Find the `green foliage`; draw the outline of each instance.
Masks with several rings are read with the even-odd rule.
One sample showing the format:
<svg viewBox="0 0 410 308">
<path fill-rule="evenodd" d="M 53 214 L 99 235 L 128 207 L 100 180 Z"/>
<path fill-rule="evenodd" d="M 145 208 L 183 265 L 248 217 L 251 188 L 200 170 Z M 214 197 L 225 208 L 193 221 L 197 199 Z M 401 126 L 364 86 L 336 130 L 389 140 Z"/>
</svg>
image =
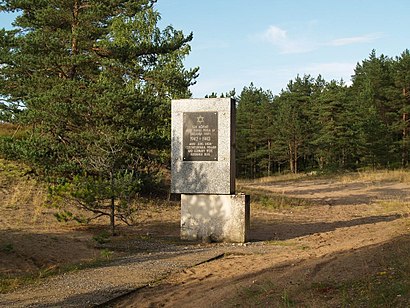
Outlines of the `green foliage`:
<svg viewBox="0 0 410 308">
<path fill-rule="evenodd" d="M 286 308 L 290 307 L 294 307 L 296 306 L 294 302 L 291 300 L 287 290 L 285 289 L 281 297 L 282 298 L 282 302 L 281 307 L 286 307 Z"/>
<path fill-rule="evenodd" d="M 263 296 L 271 290 L 276 288 L 275 284 L 271 281 L 268 281 L 261 283 L 254 281 L 252 285 L 248 287 L 244 287 L 241 289 L 239 291 L 238 297 L 243 298 L 243 299 L 247 306 L 260 306 L 264 304 L 263 301 L 264 300 Z M 232 306 L 235 305 L 234 303 Z"/>
<path fill-rule="evenodd" d="M 301 207 L 308 206 L 311 204 L 309 201 L 299 198 L 289 197 L 281 194 L 273 193 L 258 189 L 252 189 L 246 188 L 245 193 L 250 195 L 252 202 L 261 206 L 267 209 L 285 209 L 295 207 Z"/>
<path fill-rule="evenodd" d="M 4 159 L 0 159 L 0 164 L 1 180 L 4 181 L 14 181 L 20 179 L 25 176 L 25 175 L 30 173 L 30 168 L 27 166 L 23 164 L 18 164 Z"/>
<path fill-rule="evenodd" d="M 67 222 L 72 220 L 73 218 L 73 214 L 70 212 L 66 210 L 62 210 L 61 212 L 58 212 L 54 214 L 54 215 L 59 222 Z"/>
<path fill-rule="evenodd" d="M 105 248 L 100 251 L 100 255 L 103 260 L 111 260 L 113 253 L 113 252 L 108 249 Z"/>
<path fill-rule="evenodd" d="M 4 244 L 0 247 L 0 251 L 5 253 L 8 254 L 12 253 L 16 250 L 14 250 L 14 245 L 11 243 L 6 243 Z"/>
<path fill-rule="evenodd" d="M 110 178 L 82 175 L 76 175 L 69 181 L 64 180 L 49 186 L 49 191 L 50 199 L 55 201 L 53 204 L 60 209 L 55 215 L 59 221 L 64 222 L 74 220 L 80 223 L 86 223 L 93 219 L 103 216 L 110 217 L 110 220 L 117 219 L 129 224 L 133 223 L 134 214 L 136 210 L 133 206 L 131 202 L 140 191 L 141 181 L 133 171 L 125 171 L 112 174 Z M 66 209 L 69 204 L 74 205 L 80 209 L 85 209 L 95 215 L 87 219 Z M 112 233 L 115 232 L 113 223 L 112 226 Z M 60 206 L 65 201 L 65 207 Z"/>
<path fill-rule="evenodd" d="M 49 267 L 40 269 L 32 273 L 17 276 L 13 276 L 5 274 L 0 274 L 0 294 L 3 294 L 11 292 L 19 288 L 26 286 L 34 285 L 40 282 L 42 279 L 76 271 L 82 270 L 90 268 L 94 268 L 102 266 L 107 264 L 112 258 L 113 252 L 107 249 L 103 249 L 98 257 L 93 260 L 82 263 L 63 265 L 65 266 Z"/>
<path fill-rule="evenodd" d="M 110 240 L 110 234 L 108 232 L 104 231 L 102 232 L 101 232 L 97 235 L 93 237 L 93 240 L 97 242 L 98 244 L 102 245 L 109 242 Z"/>
<path fill-rule="evenodd" d="M 114 218 L 124 219 L 129 211 L 127 204 L 138 191 L 147 185 L 146 179 L 153 179 L 167 160 L 170 137 L 170 99 L 190 97 L 188 87 L 196 81 L 198 68 L 186 70 L 183 65 L 183 60 L 189 53 L 192 34 L 186 35 L 170 26 L 162 30 L 156 27 L 161 15 L 154 9 L 154 0 L 87 1 L 79 0 L 63 0 L 51 3 L 40 1 L 2 1 L 1 11 L 17 11 L 21 14 L 15 20 L 15 31 L 0 30 L 0 96 L 4 101 L 0 106 L 0 115 L 23 125 L 30 131 L 25 137 L 5 136 L 0 143 L 0 151 L 5 158 L 22 160 L 32 166 L 36 173 L 50 179 L 53 184 L 68 183 L 63 196 L 76 199 L 82 207 L 99 215 L 108 215 L 114 229 Z M 63 220 L 74 218 L 69 211 L 62 211 L 58 219 Z"/>
<path fill-rule="evenodd" d="M 267 176 L 275 173 L 319 170 L 323 172 L 342 170 L 354 170 L 365 167 L 378 168 L 388 168 L 407 167 L 410 156 L 410 83 L 410 53 L 407 49 L 400 56 L 393 59 L 384 55 L 377 56 L 373 49 L 368 58 L 357 64 L 352 80 L 353 84 L 349 87 L 342 81 L 325 81 L 320 75 L 315 79 L 309 75 L 299 76 L 289 82 L 286 88 L 277 96 L 273 97 L 270 92 L 253 86 L 245 87 L 239 97 L 237 113 L 237 144 L 238 152 L 237 175 L 251 178 Z"/>
<path fill-rule="evenodd" d="M 267 170 L 268 174 L 270 171 L 271 159 L 269 159 L 272 154 L 270 147 L 272 138 L 269 129 L 271 126 L 272 120 L 271 116 L 273 107 L 272 100 L 272 95 L 269 91 L 265 91 L 258 89 L 251 83 L 249 87 L 244 88 L 239 97 L 239 102 L 237 108 L 237 154 L 238 174 L 247 177 L 255 177 L 263 170 Z"/>
</svg>

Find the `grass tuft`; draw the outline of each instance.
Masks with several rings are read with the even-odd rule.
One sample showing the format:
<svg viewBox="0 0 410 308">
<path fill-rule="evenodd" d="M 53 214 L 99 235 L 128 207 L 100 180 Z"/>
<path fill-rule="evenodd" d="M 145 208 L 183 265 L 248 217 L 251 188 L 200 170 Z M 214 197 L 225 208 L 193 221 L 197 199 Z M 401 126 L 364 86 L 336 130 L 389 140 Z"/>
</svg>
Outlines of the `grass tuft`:
<svg viewBox="0 0 410 308">
<path fill-rule="evenodd" d="M 290 173 L 285 173 L 287 174 L 283 174 L 266 177 L 259 178 L 253 179 L 237 179 L 237 182 L 238 186 L 248 185 L 253 184 L 258 184 L 280 182 L 292 181 L 303 180 L 310 176 L 314 176 L 318 175 L 315 173 L 311 174 L 305 173 L 300 173 L 296 174 Z"/>
<path fill-rule="evenodd" d="M 73 264 L 69 264 L 61 266 L 57 266 L 55 265 L 43 268 L 31 273 L 15 276 L 0 274 L 0 294 L 8 293 L 25 286 L 34 285 L 40 283 L 43 279 L 63 274 L 82 270 L 90 268 L 95 268 L 107 265 L 111 261 L 113 256 L 113 252 L 107 249 L 102 249 L 99 256 L 91 261 Z"/>
<path fill-rule="evenodd" d="M 361 171 L 357 171 L 359 172 L 345 174 L 338 177 L 335 177 L 343 183 L 369 182 L 391 182 L 410 183 L 410 170 L 402 169 L 398 169 L 396 170 L 391 170 Z"/>
<path fill-rule="evenodd" d="M 248 188 L 244 189 L 245 193 L 250 195 L 252 204 L 256 204 L 266 209 L 274 210 L 281 209 L 288 209 L 298 207 L 306 207 L 312 204 L 309 200 L 301 199 L 302 198 L 289 197 L 283 194 L 274 193 L 260 189 L 250 188 L 246 187 Z"/>
</svg>

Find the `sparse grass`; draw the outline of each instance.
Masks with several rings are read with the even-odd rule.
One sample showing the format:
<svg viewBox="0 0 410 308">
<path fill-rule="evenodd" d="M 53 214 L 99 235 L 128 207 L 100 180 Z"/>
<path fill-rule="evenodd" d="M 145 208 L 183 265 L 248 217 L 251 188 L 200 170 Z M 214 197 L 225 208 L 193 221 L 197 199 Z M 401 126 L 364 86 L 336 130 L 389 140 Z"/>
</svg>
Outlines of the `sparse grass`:
<svg viewBox="0 0 410 308">
<path fill-rule="evenodd" d="M 0 158 L 0 175 L 1 173 L 0 182 L 1 184 L 8 183 L 12 181 L 18 180 L 30 171 L 30 168 L 24 164 L 13 162 L 3 159 Z"/>
<path fill-rule="evenodd" d="M 114 252 L 106 248 L 105 248 L 100 251 L 100 257 L 104 260 L 111 260 L 114 253 Z"/>
<path fill-rule="evenodd" d="M 274 246 L 289 247 L 295 246 L 299 243 L 297 243 L 293 241 L 287 240 L 289 241 L 272 240 L 270 241 L 265 241 L 266 244 Z"/>
<path fill-rule="evenodd" d="M 290 307 L 294 307 L 295 305 L 294 301 L 291 299 L 289 295 L 287 290 L 285 289 L 284 289 L 281 297 L 282 301 L 280 307 L 286 307 L 286 308 Z"/>
<path fill-rule="evenodd" d="M 410 213 L 410 202 L 404 202 L 400 200 L 384 200 L 376 202 L 376 205 L 380 208 L 379 212 L 384 213 L 396 213 L 400 215 L 409 215 Z"/>
<path fill-rule="evenodd" d="M 254 184 L 274 183 L 292 181 L 292 182 L 301 181 L 312 178 L 317 179 L 334 179 L 342 182 L 343 183 L 368 182 L 388 182 L 392 181 L 404 183 L 410 183 L 410 170 L 406 169 L 396 169 L 392 170 L 385 169 L 381 170 L 360 170 L 356 172 L 341 173 L 326 173 L 316 172 L 292 174 L 293 173 L 275 175 L 273 176 L 254 179 L 237 179 L 237 185 L 239 189 L 243 186 Z"/>
<path fill-rule="evenodd" d="M 344 175 L 336 176 L 336 179 L 340 180 L 343 183 L 368 182 L 391 182 L 410 183 L 410 170 L 400 169 L 395 170 L 384 170 L 368 171 L 368 170 L 345 174 Z"/>
<path fill-rule="evenodd" d="M 109 232 L 105 230 L 94 236 L 93 235 L 93 239 L 97 244 L 102 245 L 108 243 L 110 240 L 110 236 L 111 236 Z"/>
<path fill-rule="evenodd" d="M 398 269 L 393 267 L 389 267 L 376 273 L 376 274 L 344 282 L 328 282 L 312 284 L 311 289 L 313 296 L 325 301 L 330 298 L 339 303 L 341 307 L 409 307 L 410 301 L 410 281 L 408 273 L 408 264 L 404 268 Z"/>
<path fill-rule="evenodd" d="M 256 282 L 249 287 L 245 287 L 238 292 L 233 306 L 238 303 L 242 306 L 285 307 L 410 307 L 410 237 L 407 235 L 374 249 L 374 254 L 372 262 L 371 271 L 366 275 L 356 276 L 349 272 L 350 279 L 313 281 L 306 281 L 302 284 L 292 284 L 287 287 L 273 284 L 274 278 Z M 352 273 L 356 270 L 352 268 Z"/>
<path fill-rule="evenodd" d="M 295 307 L 297 306 L 290 293 L 287 289 L 283 289 L 274 284 L 271 280 L 261 281 L 256 281 L 256 280 L 252 282 L 252 285 L 246 287 L 242 287 L 238 292 L 236 297 L 233 301 L 232 306 L 235 307 L 282 307 L 284 308 Z"/>
<path fill-rule="evenodd" d="M 11 243 L 6 243 L 0 246 L 0 251 L 5 253 L 8 254 L 12 253 L 16 250 L 14 250 L 14 245 Z"/>
<path fill-rule="evenodd" d="M 343 282 L 325 282 L 318 284 L 307 283 L 299 289 L 291 288 L 279 288 L 273 283 L 274 279 L 262 282 L 257 282 L 238 291 L 244 299 L 243 304 L 262 306 L 291 307 L 307 302 L 306 307 L 316 307 L 311 304 L 312 299 L 306 294 L 312 294 L 311 298 L 322 298 L 322 305 L 330 298 L 334 299 L 340 307 L 410 307 L 410 240 L 401 245 L 397 245 L 389 251 L 388 257 L 382 259 L 378 270 L 372 275 Z M 113 253 L 111 249 L 104 248 L 100 250 L 98 258 L 89 262 L 58 267 L 48 267 L 31 274 L 15 277 L 0 274 L 0 293 L 5 293 L 22 286 L 37 283 L 46 277 L 103 265 L 111 260 Z M 282 209 L 309 206 L 310 202 L 302 199 L 289 197 L 258 189 L 247 189 L 246 193 L 252 195 L 252 203 L 267 209 Z M 35 183 L 25 177 L 25 172 L 14 164 L 0 159 L 0 183 L 5 180 L 13 180 L 24 178 L 33 185 L 28 188 L 22 184 L 18 189 L 23 198 L 15 198 L 15 205 L 30 201 L 36 193 Z M 362 172 L 343 176 L 345 182 L 352 181 L 391 181 L 410 182 L 410 172 L 397 170 L 398 171 L 372 172 Z M 403 213 L 410 213 L 410 203 L 404 203 L 396 200 L 379 201 L 377 204 L 389 211 Z M 165 211 L 168 207 L 179 203 L 152 203 L 149 198 L 139 202 L 140 211 L 155 212 Z M 260 183 L 277 181 L 300 180 L 306 179 L 307 175 L 288 175 L 278 179 L 268 178 L 263 179 Z M 296 249 L 310 249 L 306 246 L 299 246 L 295 241 L 269 241 L 270 245 L 294 247 Z M 94 239 L 98 244 L 105 244 L 110 238 L 99 232 Z M 3 253 L 13 253 L 15 248 L 13 244 L 5 243 L 0 249 Z M 150 240 L 150 234 L 139 236 L 141 240 Z M 41 204 L 40 198 L 35 203 Z M 410 220 L 408 225 L 410 229 Z"/>
<path fill-rule="evenodd" d="M 253 307 L 256 306 L 263 306 L 265 297 L 273 290 L 275 289 L 275 284 L 271 281 L 264 281 L 260 282 L 256 281 L 252 281 L 252 285 L 245 287 L 241 288 L 238 292 L 238 296 L 241 302 L 241 305 Z M 233 303 L 234 306 L 237 306 L 236 303 Z"/>
<path fill-rule="evenodd" d="M 263 190 L 259 189 L 251 188 L 246 188 L 245 193 L 250 195 L 252 204 L 256 204 L 266 209 L 274 210 L 277 209 L 286 209 L 298 207 L 303 207 L 311 205 L 311 202 L 307 200 L 299 198 L 289 197 L 283 194 L 278 194 Z"/>
<path fill-rule="evenodd" d="M 361 307 L 366 304 L 369 307 L 410 307 L 410 251 L 409 240 L 390 245 L 389 250 L 380 260 L 380 266 L 374 274 L 367 277 L 362 277 L 354 281 L 349 281 L 339 284 L 337 287 L 345 302 L 352 307 Z"/>
<path fill-rule="evenodd" d="M 22 179 L 16 183 L 10 188 L 10 192 L 6 196 L 3 201 L 10 208 L 17 208 L 20 206 L 24 206 L 28 204 L 33 207 L 34 211 L 33 216 L 33 221 L 38 216 L 40 211 L 47 199 L 47 194 L 45 188 L 45 186 L 34 179 Z"/>
<path fill-rule="evenodd" d="M 289 289 L 275 286 L 270 280 L 256 283 L 254 285 L 241 289 L 236 296 L 240 299 L 241 305 L 255 307 L 253 306 L 276 307 L 329 307 L 330 302 L 335 303 L 335 307 L 409 307 L 410 303 L 410 279 L 408 273 L 409 268 L 408 264 L 401 268 L 390 267 L 373 275 L 343 282 L 328 282 L 312 283 Z"/>
<path fill-rule="evenodd" d="M 90 261 L 75 264 L 71 264 L 59 266 L 53 266 L 42 268 L 35 272 L 14 276 L 10 275 L 0 274 L 0 294 L 8 293 L 12 291 L 25 286 L 38 284 L 43 279 L 50 277 L 91 268 L 95 268 L 103 266 L 110 262 L 112 259 L 113 252 L 107 249 L 103 249 L 98 257 Z"/>
<path fill-rule="evenodd" d="M 27 128 L 24 127 L 20 125 L 17 125 L 9 123 L 0 123 L 0 136 L 9 136 L 13 137 L 18 138 L 22 137 L 27 132 Z"/>
<path fill-rule="evenodd" d="M 39 214 L 39 210 L 46 200 L 47 195 L 46 192 L 45 185 L 27 175 L 30 171 L 29 167 L 21 163 L 11 162 L 4 159 L 0 159 L 0 186 L 6 188 L 7 192 L 0 201 L 0 205 L 3 204 L 9 208 L 16 208 L 29 204 L 33 206 L 34 210 L 33 221 Z"/>
<path fill-rule="evenodd" d="M 410 183 L 410 170 L 399 169 L 397 170 L 384 170 L 368 171 L 370 170 L 346 173 L 341 175 L 333 174 L 321 174 L 317 173 L 309 174 L 304 173 L 298 174 L 287 174 L 251 180 L 246 180 L 242 179 L 238 180 L 237 189 L 251 196 L 252 203 L 267 209 L 286 209 L 298 207 L 302 207 L 312 205 L 312 201 L 300 198 L 289 197 L 284 194 L 274 193 L 266 189 L 259 187 L 251 187 L 255 184 L 274 183 L 292 181 L 290 182 L 303 181 L 311 178 L 318 179 L 327 179 L 345 184 L 356 183 L 383 183 L 387 182 Z M 408 214 L 410 203 L 402 201 L 398 199 L 377 202 L 387 209 L 397 210 Z"/>
<path fill-rule="evenodd" d="M 254 179 L 237 179 L 237 183 L 238 187 L 245 185 L 254 184 L 270 183 L 277 182 L 292 181 L 303 180 L 310 176 L 315 176 L 318 174 L 314 173 L 310 174 L 306 173 L 300 173 L 296 174 L 290 173 L 285 173 L 287 174 L 282 174 Z"/>
<path fill-rule="evenodd" d="M 310 248 L 309 246 L 305 245 L 301 245 L 298 242 L 290 240 L 283 241 L 277 240 L 273 240 L 269 241 L 265 241 L 266 244 L 269 245 L 281 247 L 293 247 L 302 250 L 306 250 Z"/>
</svg>

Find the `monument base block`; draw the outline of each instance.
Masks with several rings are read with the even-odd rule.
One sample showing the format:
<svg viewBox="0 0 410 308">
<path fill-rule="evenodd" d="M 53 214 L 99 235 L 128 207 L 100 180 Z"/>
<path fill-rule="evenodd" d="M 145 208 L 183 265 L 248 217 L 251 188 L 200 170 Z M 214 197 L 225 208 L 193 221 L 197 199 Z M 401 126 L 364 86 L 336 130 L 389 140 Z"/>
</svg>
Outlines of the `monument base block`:
<svg viewBox="0 0 410 308">
<path fill-rule="evenodd" d="M 242 243 L 247 241 L 250 227 L 250 196 L 242 194 L 226 195 L 183 194 L 181 194 L 181 239 L 186 240 L 199 240 L 207 242 L 231 242 Z"/>
</svg>

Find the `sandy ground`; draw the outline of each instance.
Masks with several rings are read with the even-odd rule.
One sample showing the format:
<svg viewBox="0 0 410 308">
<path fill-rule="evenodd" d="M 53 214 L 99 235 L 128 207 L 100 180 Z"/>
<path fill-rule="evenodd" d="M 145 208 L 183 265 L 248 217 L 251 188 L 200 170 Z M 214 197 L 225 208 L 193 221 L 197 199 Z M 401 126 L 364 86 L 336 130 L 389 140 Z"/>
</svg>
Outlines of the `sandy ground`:
<svg viewBox="0 0 410 308">
<path fill-rule="evenodd" d="M 292 293 L 294 301 L 307 304 L 312 307 L 334 307 L 341 304 L 332 302 L 331 298 L 319 299 L 315 295 L 303 293 L 303 285 L 322 284 L 347 281 L 357 277 L 375 274 L 380 269 L 379 262 L 391 245 L 408 245 L 410 238 L 409 203 L 410 185 L 401 183 L 344 183 L 321 180 L 310 180 L 306 181 L 257 184 L 251 185 L 256 188 L 293 197 L 308 199 L 313 205 L 301 208 L 286 209 L 278 211 L 266 211 L 256 208 L 252 213 L 251 240 L 255 243 L 261 241 L 266 245 L 264 251 L 254 252 L 250 246 L 247 254 L 229 254 L 224 258 L 210 262 L 171 276 L 163 284 L 137 292 L 117 302 L 115 307 L 192 307 L 263 306 L 261 302 L 254 303 L 249 299 L 256 293 L 272 288 Z"/>
<path fill-rule="evenodd" d="M 7 202 L 1 203 L 0 258 L 0 275 L 14 275 L 28 271 L 58 267 L 62 264 L 95 258 L 103 249 L 113 251 L 115 259 L 99 267 L 83 270 L 46 279 L 39 284 L 0 295 L 0 306 L 29 307 L 56 306 L 91 306 L 99 304 L 105 307 L 209 307 L 262 306 L 260 295 L 275 290 L 279 293 L 280 304 L 286 306 L 288 294 L 292 295 L 292 301 L 311 307 L 320 306 L 334 307 L 340 305 L 330 288 L 324 288 L 319 295 L 312 293 L 308 286 L 347 281 L 356 277 L 372 275 L 378 272 L 387 252 L 410 243 L 410 183 L 376 181 L 347 183 L 333 180 L 306 180 L 300 181 L 276 182 L 250 185 L 251 188 L 285 196 L 309 200 L 309 205 L 269 210 L 252 205 L 251 216 L 251 242 L 244 245 L 185 243 L 178 240 L 179 224 L 179 206 L 163 207 L 141 213 L 141 224 L 133 228 L 124 228 L 121 236 L 109 243 L 101 246 L 96 245 L 91 236 L 99 232 L 99 227 L 92 228 L 64 227 L 49 221 L 50 209 L 37 209 L 36 219 L 24 206 L 7 207 Z M 20 223 L 16 226 L 15 217 L 19 217 Z M 272 298 L 265 304 L 272 305 Z M 32 221 L 28 225 L 22 221 Z"/>
</svg>

